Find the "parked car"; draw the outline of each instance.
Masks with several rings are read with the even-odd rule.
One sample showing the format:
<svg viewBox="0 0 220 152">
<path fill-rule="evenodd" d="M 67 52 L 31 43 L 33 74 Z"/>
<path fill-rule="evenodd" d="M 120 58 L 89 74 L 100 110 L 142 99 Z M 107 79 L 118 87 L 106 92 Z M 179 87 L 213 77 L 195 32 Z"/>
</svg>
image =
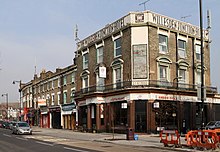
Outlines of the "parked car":
<svg viewBox="0 0 220 152">
<path fill-rule="evenodd" d="M 10 121 L 9 124 L 9 128 L 11 131 L 16 124 L 16 122 L 14 121 Z"/>
<path fill-rule="evenodd" d="M 206 131 L 207 130 L 220 129 L 220 121 L 210 121 L 205 127 Z"/>
<path fill-rule="evenodd" d="M 8 121 L 4 121 L 2 125 L 3 125 L 3 128 L 8 129 L 9 129 L 9 122 Z"/>
<path fill-rule="evenodd" d="M 3 128 L 3 120 L 0 120 L 0 128 Z"/>
<path fill-rule="evenodd" d="M 28 123 L 26 122 L 16 122 L 15 126 L 13 127 L 12 128 L 12 133 L 15 134 L 30 134 L 31 135 L 32 134 L 32 130 Z"/>
</svg>

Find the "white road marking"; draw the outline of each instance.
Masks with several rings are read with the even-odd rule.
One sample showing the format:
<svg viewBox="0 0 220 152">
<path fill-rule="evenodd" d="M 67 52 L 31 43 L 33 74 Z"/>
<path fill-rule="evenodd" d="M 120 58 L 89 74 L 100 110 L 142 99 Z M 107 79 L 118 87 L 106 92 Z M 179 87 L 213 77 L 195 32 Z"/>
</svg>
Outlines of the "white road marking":
<svg viewBox="0 0 220 152">
<path fill-rule="evenodd" d="M 75 151 L 82 152 L 90 152 L 88 151 L 83 150 L 72 148 L 68 147 L 64 147 L 64 149 Z"/>
<path fill-rule="evenodd" d="M 55 145 L 43 142 L 36 141 L 36 143 L 37 143 L 49 146 L 53 146 Z"/>
<path fill-rule="evenodd" d="M 18 139 L 26 141 L 28 140 L 25 138 L 15 137 Z"/>
<path fill-rule="evenodd" d="M 11 135 L 5 134 L 3 134 L 4 136 L 11 137 Z"/>
</svg>

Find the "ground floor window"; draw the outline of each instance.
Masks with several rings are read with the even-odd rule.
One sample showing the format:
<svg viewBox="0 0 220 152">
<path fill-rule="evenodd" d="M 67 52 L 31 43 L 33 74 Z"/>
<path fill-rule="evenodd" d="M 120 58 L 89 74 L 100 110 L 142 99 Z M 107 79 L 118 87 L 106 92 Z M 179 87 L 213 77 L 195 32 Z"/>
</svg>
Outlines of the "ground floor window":
<svg viewBox="0 0 220 152">
<path fill-rule="evenodd" d="M 114 122 L 115 126 L 127 126 L 127 101 L 125 102 L 121 102 L 113 103 L 114 107 L 113 110 L 114 108 Z"/>
<path fill-rule="evenodd" d="M 177 129 L 177 114 L 178 116 L 177 109 L 177 104 L 175 102 L 169 101 L 160 101 L 159 104 L 159 108 L 156 108 L 155 110 L 156 118 L 155 116 L 156 126 L 161 127 L 165 127 L 167 129 Z"/>
</svg>

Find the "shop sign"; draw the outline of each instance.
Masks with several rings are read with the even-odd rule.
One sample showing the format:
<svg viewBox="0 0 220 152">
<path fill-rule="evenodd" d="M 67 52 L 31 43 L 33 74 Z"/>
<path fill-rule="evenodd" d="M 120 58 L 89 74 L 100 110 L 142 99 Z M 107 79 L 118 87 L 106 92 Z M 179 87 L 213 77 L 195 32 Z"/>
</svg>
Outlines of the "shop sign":
<svg viewBox="0 0 220 152">
<path fill-rule="evenodd" d="M 50 107 L 49 110 L 49 112 L 60 112 L 61 110 L 61 108 L 59 107 Z"/>
<path fill-rule="evenodd" d="M 73 104 L 64 105 L 62 106 L 62 110 L 65 111 L 73 111 L 71 110 L 76 109 L 76 107 L 75 103 L 71 103 Z"/>
<path fill-rule="evenodd" d="M 122 96 L 118 96 L 108 97 L 106 98 L 106 102 L 109 102 L 107 103 L 112 102 L 123 101 L 128 100 L 131 98 L 127 95 L 120 95 Z"/>
<path fill-rule="evenodd" d="M 38 107 L 42 106 L 46 106 L 46 99 L 38 99 L 37 104 L 38 102 Z"/>
<path fill-rule="evenodd" d="M 47 114 L 48 110 L 48 108 L 46 107 L 41 107 L 40 110 L 41 114 Z"/>
<path fill-rule="evenodd" d="M 86 100 L 82 101 L 81 100 L 78 104 L 78 106 L 85 106 L 86 104 Z"/>
</svg>

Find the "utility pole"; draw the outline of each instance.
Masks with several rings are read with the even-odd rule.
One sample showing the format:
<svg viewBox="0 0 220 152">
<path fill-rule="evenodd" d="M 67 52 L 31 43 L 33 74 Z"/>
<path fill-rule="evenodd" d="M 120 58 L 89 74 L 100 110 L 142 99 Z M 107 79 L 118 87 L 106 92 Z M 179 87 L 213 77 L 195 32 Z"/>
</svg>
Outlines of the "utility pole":
<svg viewBox="0 0 220 152">
<path fill-rule="evenodd" d="M 201 53 L 201 103 L 202 101 L 201 106 L 201 118 L 202 116 L 201 120 L 202 118 L 201 123 L 201 129 L 204 129 L 204 113 L 205 115 L 204 110 L 204 99 L 205 101 L 204 96 L 205 98 L 204 91 L 204 55 L 203 40 L 203 22 L 202 7 L 202 0 L 199 0 L 199 4 L 200 16 L 200 35 L 201 47 L 201 51 L 200 49 Z"/>
</svg>

